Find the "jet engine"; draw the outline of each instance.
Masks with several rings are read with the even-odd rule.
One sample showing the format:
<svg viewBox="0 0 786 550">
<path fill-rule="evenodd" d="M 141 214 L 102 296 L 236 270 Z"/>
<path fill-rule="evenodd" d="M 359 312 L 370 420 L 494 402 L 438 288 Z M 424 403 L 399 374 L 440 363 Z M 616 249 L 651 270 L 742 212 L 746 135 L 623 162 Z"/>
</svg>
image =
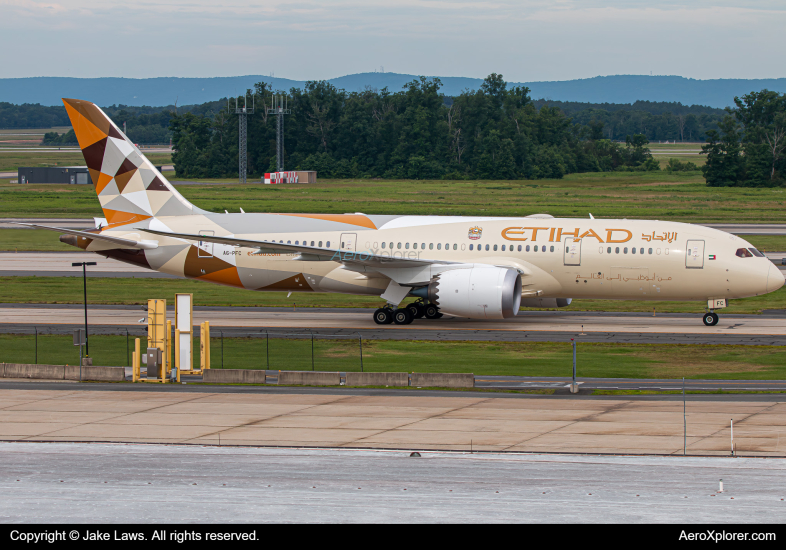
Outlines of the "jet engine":
<svg viewBox="0 0 786 550">
<path fill-rule="evenodd" d="M 521 280 L 516 270 L 489 266 L 445 271 L 436 276 L 427 287 L 429 300 L 440 308 L 440 311 L 457 316 L 478 319 L 496 319 L 509 318 L 517 315 L 520 306 L 522 287 Z"/>
</svg>

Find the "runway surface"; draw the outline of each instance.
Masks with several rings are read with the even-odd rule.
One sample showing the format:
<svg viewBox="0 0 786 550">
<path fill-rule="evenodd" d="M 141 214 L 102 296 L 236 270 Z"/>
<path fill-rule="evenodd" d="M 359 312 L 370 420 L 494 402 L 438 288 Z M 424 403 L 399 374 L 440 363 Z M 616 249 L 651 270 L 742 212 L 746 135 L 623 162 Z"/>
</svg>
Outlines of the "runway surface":
<svg viewBox="0 0 786 550">
<path fill-rule="evenodd" d="M 11 276 L 82 277 L 82 267 L 72 267 L 71 262 L 96 262 L 98 265 L 87 267 L 88 277 L 180 278 L 175 276 L 158 272 L 139 266 L 129 264 L 92 253 L 78 252 L 0 252 L 0 276 Z M 52 232 L 52 238 L 57 240 L 57 234 Z"/>
<path fill-rule="evenodd" d="M 293 311 L 288 308 L 194 308 L 194 325 L 209 320 L 213 329 L 228 328 L 236 329 L 233 334 L 249 333 L 276 329 L 282 332 L 305 332 L 326 330 L 325 334 L 345 334 L 360 330 L 372 331 L 376 334 L 421 332 L 423 339 L 441 339 L 444 333 L 459 332 L 465 335 L 462 339 L 471 339 L 472 335 L 484 332 L 505 332 L 519 335 L 556 332 L 589 337 L 598 334 L 642 334 L 679 335 L 696 338 L 704 342 L 707 338 L 733 336 L 741 339 L 756 337 L 781 341 L 786 335 L 786 326 L 782 314 L 770 315 L 721 315 L 718 325 L 711 327 L 704 326 L 699 315 L 678 314 L 624 313 L 535 311 L 522 311 L 516 318 L 501 320 L 476 320 L 445 317 L 438 320 L 419 319 L 410 325 L 376 325 L 371 317 L 372 310 L 356 309 L 301 308 Z M 77 305 L 0 304 L 1 315 L 0 325 L 79 325 L 84 323 L 83 307 Z M 140 306 L 88 306 L 88 320 L 91 325 L 126 327 L 139 325 Z"/>
<path fill-rule="evenodd" d="M 748 458 L 616 457 L 550 455 L 546 454 L 514 455 L 423 452 L 420 458 L 411 458 L 408 452 L 202 447 L 151 445 L 0 443 L 4 466 L 0 473 L 0 521 L 14 523 L 173 523 L 209 521 L 216 523 L 286 523 L 290 522 L 393 523 L 533 523 L 749 523 L 751 532 L 766 531 L 754 524 L 782 522 L 784 506 L 784 461 Z M 725 493 L 717 493 L 722 477 Z"/>
</svg>

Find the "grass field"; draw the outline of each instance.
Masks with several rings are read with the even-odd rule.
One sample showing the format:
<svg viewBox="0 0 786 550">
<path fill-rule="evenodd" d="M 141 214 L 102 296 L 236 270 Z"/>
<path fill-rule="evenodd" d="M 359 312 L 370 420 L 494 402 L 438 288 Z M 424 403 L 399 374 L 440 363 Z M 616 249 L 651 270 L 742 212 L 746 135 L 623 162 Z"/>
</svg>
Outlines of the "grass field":
<svg viewBox="0 0 786 550">
<path fill-rule="evenodd" d="M 786 372 L 782 349 L 777 347 L 752 346 L 653 345 L 583 344 L 578 345 L 577 372 L 582 377 L 670 378 L 765 379 L 784 379 Z M 569 343 L 509 343 L 410 341 L 363 341 L 363 370 L 370 372 L 470 372 L 479 375 L 570 376 L 572 371 L 572 349 Z M 224 338 L 223 343 L 223 367 L 237 369 L 312 370 L 311 339 L 291 340 L 272 338 Z M 317 340 L 314 345 L 314 369 L 319 370 L 360 371 L 359 340 Z M 90 338 L 91 356 L 95 365 L 128 366 L 127 355 L 134 347 L 133 337 L 117 336 L 94 336 Z M 79 356 L 70 336 L 38 335 L 38 362 L 45 364 L 77 364 Z M 31 335 L 0 335 L 0 362 L 35 362 L 35 338 Z M 222 368 L 222 339 L 214 328 L 211 337 L 211 367 Z M 195 340 L 195 355 L 198 367 L 198 340 Z"/>
<path fill-rule="evenodd" d="M 63 166 L 85 166 L 85 161 L 81 152 L 77 149 L 72 152 L 62 152 L 40 151 L 31 152 L 21 151 L 4 151 L 0 150 L 0 171 L 15 171 L 20 167 L 40 167 Z M 146 155 L 149 160 L 155 165 L 171 164 L 171 153 L 151 153 Z M 8 179 L 0 180 L 1 181 L 8 182 Z"/>
<path fill-rule="evenodd" d="M 175 293 L 194 293 L 194 306 L 241 306 L 292 307 L 294 303 L 298 307 L 357 307 L 376 308 L 385 304 L 379 297 L 305 292 L 293 294 L 287 299 L 287 292 L 257 292 L 218 285 L 208 282 L 182 279 L 106 278 L 91 278 L 88 282 L 88 301 L 92 304 L 144 304 L 148 298 L 173 300 Z M 0 277 L 0 303 L 82 303 L 82 280 L 78 277 Z M 575 300 L 571 305 L 559 311 L 571 311 L 652 312 L 654 307 L 657 312 L 671 312 L 702 313 L 706 304 L 702 302 L 689 302 L 598 300 Z M 775 292 L 762 296 L 730 301 L 730 306 L 722 311 L 725 313 L 756 314 L 765 309 L 786 309 L 786 286 Z"/>
<path fill-rule="evenodd" d="M 702 222 L 773 223 L 786 221 L 786 193 L 785 189 L 731 188 L 708 188 L 699 174 L 644 173 L 605 173 L 575 174 L 559 180 L 515 181 L 455 181 L 325 180 L 309 185 L 181 185 L 177 189 L 196 205 L 207 210 L 238 212 L 241 206 L 246 212 L 307 212 L 340 213 L 361 211 L 370 214 L 465 215 L 521 216 L 536 213 L 548 213 L 555 216 L 580 217 L 631 218 Z M 61 185 L 0 185 L 0 217 L 40 216 L 63 217 L 88 217 L 101 215 L 99 204 L 92 187 Z"/>
</svg>

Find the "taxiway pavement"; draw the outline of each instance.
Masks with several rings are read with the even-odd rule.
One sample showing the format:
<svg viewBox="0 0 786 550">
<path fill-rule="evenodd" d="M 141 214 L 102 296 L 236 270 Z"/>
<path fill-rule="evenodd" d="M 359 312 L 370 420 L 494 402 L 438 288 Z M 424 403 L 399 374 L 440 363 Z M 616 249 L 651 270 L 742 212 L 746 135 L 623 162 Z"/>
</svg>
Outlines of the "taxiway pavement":
<svg viewBox="0 0 786 550">
<path fill-rule="evenodd" d="M 438 320 L 418 319 L 410 325 L 375 325 L 370 309 L 287 308 L 241 307 L 194 307 L 194 325 L 209 320 L 215 337 L 222 330 L 225 336 L 262 336 L 265 332 L 334 335 L 361 335 L 365 338 L 382 339 L 536 341 L 568 341 L 572 338 L 586 342 L 675 343 L 774 345 L 786 345 L 786 326 L 781 310 L 769 315 L 721 315 L 718 325 L 711 327 L 704 326 L 700 315 L 678 314 L 624 313 L 539 311 L 522 311 L 516 318 L 501 320 L 478 320 L 444 317 Z M 84 310 L 80 305 L 16 304 L 0 304 L 0 332 L 15 333 L 30 331 L 35 327 L 65 332 L 84 324 Z M 88 307 L 88 321 L 95 335 L 99 329 L 107 333 L 117 333 L 131 327 L 140 327 L 139 319 L 144 316 L 139 306 L 92 306 Z M 169 308 L 168 316 L 173 318 L 173 311 Z"/>
<path fill-rule="evenodd" d="M 684 418 L 682 399 L 588 398 L 523 396 L 507 397 L 449 392 L 428 396 L 411 389 L 406 395 L 392 395 L 378 389 L 373 395 L 355 395 L 337 389 L 306 393 L 278 387 L 275 391 L 256 392 L 92 390 L 65 384 L 61 390 L 45 390 L 28 383 L 21 389 L 0 389 L 0 440 L 13 441 L 154 443 L 219 445 L 238 446 L 279 446 L 435 450 L 682 455 L 730 455 L 730 420 L 734 421 L 734 439 L 737 456 L 786 456 L 786 403 L 775 394 L 759 400 L 713 400 L 689 395 Z"/>
<path fill-rule="evenodd" d="M 751 523 L 751 532 L 766 531 L 752 524 L 782 522 L 785 464 L 777 460 L 757 458 L 656 457 L 424 452 L 416 459 L 404 451 L 372 451 L 316 449 L 65 443 L 25 443 L 0 443 L 4 466 L 0 472 L 0 521 L 15 523 L 56 523 L 72 525 L 82 523 L 181 523 L 206 518 L 215 523 L 309 522 L 354 523 L 567 523 Z M 717 492 L 722 477 L 725 492 Z"/>
</svg>

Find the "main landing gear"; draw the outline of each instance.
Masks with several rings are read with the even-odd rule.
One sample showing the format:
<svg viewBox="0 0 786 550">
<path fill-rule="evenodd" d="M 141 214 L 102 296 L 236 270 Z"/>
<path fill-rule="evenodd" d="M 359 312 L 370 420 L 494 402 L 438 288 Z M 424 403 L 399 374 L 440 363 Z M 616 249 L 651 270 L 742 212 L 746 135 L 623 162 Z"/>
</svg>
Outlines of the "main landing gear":
<svg viewBox="0 0 786 550">
<path fill-rule="evenodd" d="M 430 319 L 440 319 L 443 315 L 435 304 L 427 304 L 420 301 L 416 301 L 401 308 L 394 309 L 389 306 L 377 309 L 374 313 L 374 319 L 375 323 L 381 325 L 394 323 L 400 325 L 406 325 L 411 323 L 415 319 L 425 318 Z"/>
<path fill-rule="evenodd" d="M 712 312 L 706 312 L 703 317 L 703 321 L 706 326 L 716 326 L 719 320 L 719 317 L 716 313 Z"/>
</svg>

